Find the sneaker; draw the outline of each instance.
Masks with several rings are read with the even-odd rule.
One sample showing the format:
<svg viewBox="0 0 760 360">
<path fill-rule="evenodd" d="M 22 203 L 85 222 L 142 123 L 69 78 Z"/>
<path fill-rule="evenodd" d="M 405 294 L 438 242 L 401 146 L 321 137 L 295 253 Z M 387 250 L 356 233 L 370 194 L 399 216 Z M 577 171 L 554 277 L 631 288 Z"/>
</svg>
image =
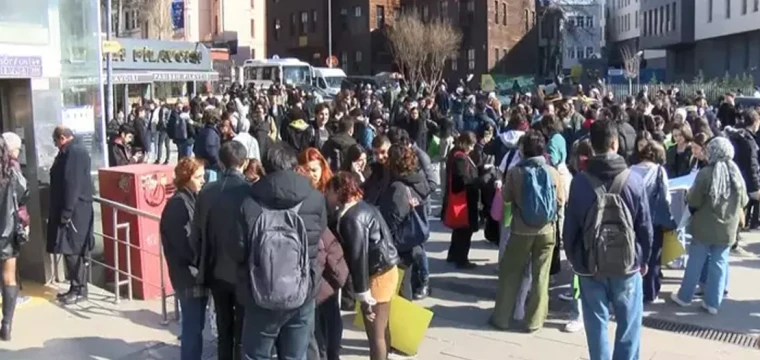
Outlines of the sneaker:
<svg viewBox="0 0 760 360">
<path fill-rule="evenodd" d="M 705 303 L 703 302 L 701 305 L 702 308 L 712 315 L 717 315 L 718 311 L 718 309 L 709 306 Z"/>
<path fill-rule="evenodd" d="M 580 319 L 574 319 L 565 324 L 563 331 L 569 333 L 575 333 L 581 331 L 585 328 L 584 322 Z"/>
<path fill-rule="evenodd" d="M 739 246 L 730 250 L 731 255 L 732 255 L 740 257 L 752 257 L 755 255 L 754 254 L 746 250 L 743 247 Z"/>
<path fill-rule="evenodd" d="M 675 303 L 679 305 L 679 306 L 686 307 L 690 305 L 690 303 L 685 302 L 678 298 L 677 292 L 672 292 L 674 293 L 671 293 L 670 299 Z"/>
<path fill-rule="evenodd" d="M 558 297 L 559 299 L 564 301 L 569 302 L 574 300 L 573 292 L 572 290 L 559 294 Z"/>
</svg>

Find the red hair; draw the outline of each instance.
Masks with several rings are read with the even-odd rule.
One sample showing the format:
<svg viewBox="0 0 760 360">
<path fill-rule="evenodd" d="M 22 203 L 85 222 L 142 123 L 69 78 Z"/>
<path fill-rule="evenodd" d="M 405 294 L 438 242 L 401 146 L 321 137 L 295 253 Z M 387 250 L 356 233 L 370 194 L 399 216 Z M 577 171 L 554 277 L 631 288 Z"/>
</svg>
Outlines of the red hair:
<svg viewBox="0 0 760 360">
<path fill-rule="evenodd" d="M 318 161 L 322 170 L 321 177 L 316 183 L 312 181 L 315 188 L 321 192 L 325 191 L 327 184 L 333 176 L 333 175 L 328 163 L 317 148 L 309 147 L 301 152 L 298 156 L 298 164 L 301 169 L 297 172 L 305 173 L 308 176 L 308 163 L 312 161 Z"/>
</svg>

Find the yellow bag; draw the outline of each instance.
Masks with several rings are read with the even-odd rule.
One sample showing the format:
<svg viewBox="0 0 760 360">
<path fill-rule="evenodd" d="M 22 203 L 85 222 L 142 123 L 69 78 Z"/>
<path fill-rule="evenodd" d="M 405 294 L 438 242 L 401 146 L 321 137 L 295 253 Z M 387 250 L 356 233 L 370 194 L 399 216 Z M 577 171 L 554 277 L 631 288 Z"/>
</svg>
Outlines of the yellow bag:
<svg viewBox="0 0 760 360">
<path fill-rule="evenodd" d="M 666 265 L 670 263 L 685 253 L 685 249 L 683 245 L 679 240 L 677 234 L 675 230 L 671 230 L 663 232 L 663 245 L 661 261 L 661 265 Z"/>
<path fill-rule="evenodd" d="M 397 295 L 394 295 L 390 304 L 390 316 L 389 325 L 391 337 L 391 346 L 395 349 L 407 355 L 416 355 L 420 345 L 429 326 L 433 316 L 433 312 L 418 305 Z M 361 311 L 360 303 L 357 300 L 355 308 L 356 313 L 353 324 L 358 328 L 364 329 L 363 315 Z M 395 293 L 398 294 L 403 280 L 404 271 L 399 267 L 399 278 L 400 280 Z"/>
</svg>

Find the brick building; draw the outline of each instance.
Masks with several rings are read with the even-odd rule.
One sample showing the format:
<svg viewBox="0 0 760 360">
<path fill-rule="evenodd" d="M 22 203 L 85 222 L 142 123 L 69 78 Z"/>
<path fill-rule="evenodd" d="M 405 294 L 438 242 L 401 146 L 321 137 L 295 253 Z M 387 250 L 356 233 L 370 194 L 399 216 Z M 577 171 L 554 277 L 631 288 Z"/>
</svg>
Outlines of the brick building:
<svg viewBox="0 0 760 360">
<path fill-rule="evenodd" d="M 524 75 L 536 73 L 537 39 L 535 29 L 535 0 L 332 0 L 333 54 L 347 73 L 355 75 L 369 75 L 393 70 L 393 60 L 383 30 L 387 24 L 392 24 L 393 17 L 401 11 L 416 8 L 424 19 L 443 17 L 450 19 L 453 25 L 461 29 L 463 36 L 461 51 L 446 67 L 445 77 L 450 80 L 461 79 L 471 73 L 477 75 L 489 73 Z M 272 0 L 267 7 L 267 54 L 299 58 L 316 66 L 324 66 L 328 53 L 328 0 Z"/>
</svg>

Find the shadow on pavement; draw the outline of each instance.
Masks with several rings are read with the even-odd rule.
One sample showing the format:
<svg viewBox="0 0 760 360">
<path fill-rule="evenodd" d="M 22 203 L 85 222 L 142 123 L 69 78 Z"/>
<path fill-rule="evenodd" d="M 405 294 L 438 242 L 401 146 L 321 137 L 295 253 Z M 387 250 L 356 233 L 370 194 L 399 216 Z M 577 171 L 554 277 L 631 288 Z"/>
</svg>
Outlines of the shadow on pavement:
<svg viewBox="0 0 760 360">
<path fill-rule="evenodd" d="M 141 353 L 150 348 L 166 346 L 164 343 L 156 342 L 148 342 L 128 343 L 121 339 L 117 339 L 94 337 L 85 337 L 83 338 L 61 339 L 47 340 L 42 347 L 19 350 L 8 350 L 0 349 L 0 359 L 7 360 L 21 360 L 44 359 L 67 360 L 80 360 L 123 359 L 125 354 Z M 143 360 L 149 360 L 149 358 L 143 358 Z"/>
</svg>

